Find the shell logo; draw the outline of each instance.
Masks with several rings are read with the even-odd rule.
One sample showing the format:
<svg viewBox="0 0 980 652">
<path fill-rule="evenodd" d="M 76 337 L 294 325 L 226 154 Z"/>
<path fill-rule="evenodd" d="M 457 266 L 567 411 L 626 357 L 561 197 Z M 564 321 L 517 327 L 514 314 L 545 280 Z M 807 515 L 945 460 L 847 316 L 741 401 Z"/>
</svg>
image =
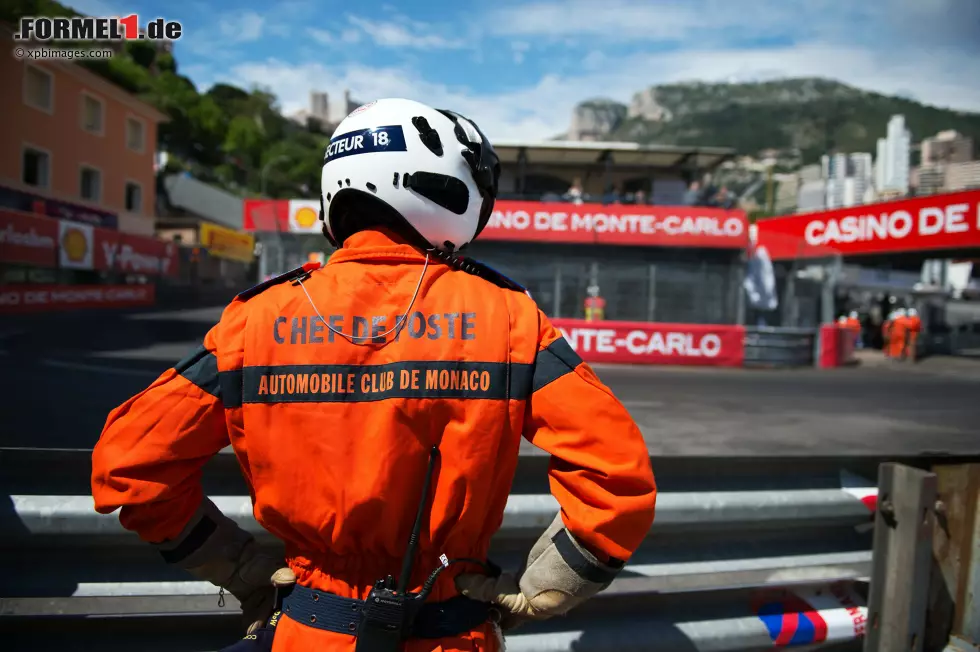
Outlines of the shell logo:
<svg viewBox="0 0 980 652">
<path fill-rule="evenodd" d="M 313 227 L 316 222 L 319 218 L 318 213 L 311 208 L 307 207 L 303 207 L 296 212 L 294 218 L 297 225 L 302 228 L 307 229 Z"/>
<path fill-rule="evenodd" d="M 84 261 L 88 251 L 87 239 L 82 231 L 76 228 L 69 228 L 64 233 L 62 239 L 61 244 L 67 258 L 73 262 L 80 262 Z"/>
<path fill-rule="evenodd" d="M 351 112 L 348 117 L 353 116 L 367 110 L 368 109 L 377 103 L 377 100 L 374 100 L 358 107 Z"/>
</svg>

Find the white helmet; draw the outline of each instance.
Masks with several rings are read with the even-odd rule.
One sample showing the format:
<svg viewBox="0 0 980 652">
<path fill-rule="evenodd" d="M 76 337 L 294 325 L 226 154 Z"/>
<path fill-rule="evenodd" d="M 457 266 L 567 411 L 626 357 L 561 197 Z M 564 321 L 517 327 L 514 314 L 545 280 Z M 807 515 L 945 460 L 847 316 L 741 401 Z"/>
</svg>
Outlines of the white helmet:
<svg viewBox="0 0 980 652">
<path fill-rule="evenodd" d="M 859 315 L 860 314 L 856 311 L 851 311 L 849 315 L 850 318 L 853 319 L 858 319 Z"/>
<path fill-rule="evenodd" d="M 490 143 L 473 122 L 451 111 L 437 110 L 418 102 L 404 99 L 381 99 L 361 106 L 349 114 L 335 130 L 324 158 L 321 192 L 321 218 L 324 222 L 324 234 L 337 247 L 351 234 L 371 226 L 388 226 L 422 249 L 457 250 L 476 238 L 489 220 L 496 196 L 500 170 L 499 160 Z"/>
<path fill-rule="evenodd" d="M 915 317 L 918 316 L 918 311 L 914 308 L 910 308 L 907 312 L 907 316 L 911 317 Z"/>
</svg>

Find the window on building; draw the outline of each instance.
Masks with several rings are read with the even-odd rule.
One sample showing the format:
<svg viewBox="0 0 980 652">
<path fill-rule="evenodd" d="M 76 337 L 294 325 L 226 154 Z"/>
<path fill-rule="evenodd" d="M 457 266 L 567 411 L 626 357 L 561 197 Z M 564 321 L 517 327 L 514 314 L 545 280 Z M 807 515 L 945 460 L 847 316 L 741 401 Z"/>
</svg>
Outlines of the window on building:
<svg viewBox="0 0 980 652">
<path fill-rule="evenodd" d="M 86 167 L 82 167 L 80 171 L 80 195 L 82 199 L 88 200 L 94 202 L 99 202 L 101 199 L 101 175 L 100 171 L 93 168 Z"/>
<path fill-rule="evenodd" d="M 134 118 L 128 118 L 126 124 L 126 137 L 127 147 L 132 150 L 139 152 L 143 152 L 145 136 L 144 131 L 144 126 L 142 122 Z"/>
<path fill-rule="evenodd" d="M 125 211 L 139 213 L 142 209 L 142 189 L 139 183 L 127 182 L 125 186 Z"/>
<path fill-rule="evenodd" d="M 48 153 L 32 148 L 28 147 L 23 150 L 22 163 L 22 181 L 27 185 L 43 188 L 49 187 L 50 171 L 50 157 Z"/>
<path fill-rule="evenodd" d="M 98 99 L 90 95 L 82 94 L 82 123 L 83 129 L 87 132 L 98 135 L 102 135 L 103 131 L 104 115 L 104 104 Z"/>
<path fill-rule="evenodd" d="M 53 112 L 53 74 L 36 66 L 26 65 L 25 72 L 24 102 L 30 106 L 48 112 Z"/>
</svg>

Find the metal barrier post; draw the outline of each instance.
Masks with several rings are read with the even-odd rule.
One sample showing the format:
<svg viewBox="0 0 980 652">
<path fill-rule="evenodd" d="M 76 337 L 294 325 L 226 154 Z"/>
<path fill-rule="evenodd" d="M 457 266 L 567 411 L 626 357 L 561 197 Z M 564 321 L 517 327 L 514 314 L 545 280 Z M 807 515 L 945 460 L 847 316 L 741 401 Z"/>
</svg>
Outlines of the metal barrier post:
<svg viewBox="0 0 980 652">
<path fill-rule="evenodd" d="M 949 637 L 950 649 L 970 649 L 963 644 L 968 642 L 973 645 L 980 643 L 980 555 L 980 464 L 940 465 L 932 469 L 937 474 L 939 499 L 936 505 L 936 526 L 933 538 L 933 545 L 938 573 L 934 583 L 939 587 L 940 604 L 931 606 L 930 620 L 939 631 L 930 632 L 930 640 L 940 643 Z"/>
<path fill-rule="evenodd" d="M 879 501 L 876 515 L 873 542 L 873 566 L 868 604 L 870 627 L 867 631 L 864 652 L 923 651 L 925 623 L 932 555 L 933 510 L 936 503 L 938 482 L 935 474 L 899 464 L 886 463 L 879 466 Z"/>
</svg>

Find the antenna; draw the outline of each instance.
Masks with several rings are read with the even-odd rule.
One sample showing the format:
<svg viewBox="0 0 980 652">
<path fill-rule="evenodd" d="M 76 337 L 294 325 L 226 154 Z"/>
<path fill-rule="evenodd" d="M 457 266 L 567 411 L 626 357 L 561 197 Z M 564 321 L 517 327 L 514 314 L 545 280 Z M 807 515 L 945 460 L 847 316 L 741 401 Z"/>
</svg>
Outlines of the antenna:
<svg viewBox="0 0 980 652">
<path fill-rule="evenodd" d="M 436 461 L 440 454 L 438 447 L 434 446 L 430 449 L 430 456 L 423 487 L 422 493 L 417 512 L 415 521 L 404 558 L 401 573 L 396 590 L 398 594 L 403 594 L 407 591 L 407 587 L 410 580 L 414 559 L 417 552 L 423 516 Z"/>
</svg>

